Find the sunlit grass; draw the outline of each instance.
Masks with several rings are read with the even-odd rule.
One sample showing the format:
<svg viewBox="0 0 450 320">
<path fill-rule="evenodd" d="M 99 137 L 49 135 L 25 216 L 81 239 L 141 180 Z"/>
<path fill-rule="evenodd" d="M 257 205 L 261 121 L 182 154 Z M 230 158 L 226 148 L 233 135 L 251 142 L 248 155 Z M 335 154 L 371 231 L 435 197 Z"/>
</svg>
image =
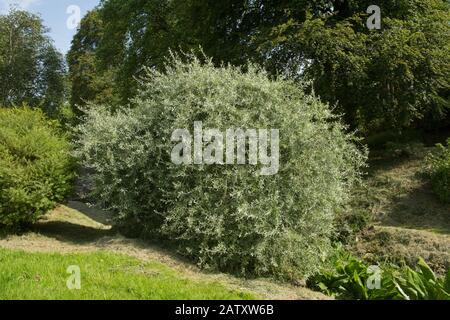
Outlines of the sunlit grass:
<svg viewBox="0 0 450 320">
<path fill-rule="evenodd" d="M 101 252 L 91 253 L 65 254 L 31 253 L 0 249 L 0 299 L 148 299 L 152 300 L 167 299 L 251 299 L 258 298 L 251 294 L 229 289 L 218 283 L 202 281 L 197 279 L 190 279 L 167 267 L 157 262 L 145 262 L 125 256 Z M 71 274 L 67 272 L 67 268 L 74 265 L 80 267 L 81 273 L 81 289 L 70 290 L 66 284 Z"/>
</svg>

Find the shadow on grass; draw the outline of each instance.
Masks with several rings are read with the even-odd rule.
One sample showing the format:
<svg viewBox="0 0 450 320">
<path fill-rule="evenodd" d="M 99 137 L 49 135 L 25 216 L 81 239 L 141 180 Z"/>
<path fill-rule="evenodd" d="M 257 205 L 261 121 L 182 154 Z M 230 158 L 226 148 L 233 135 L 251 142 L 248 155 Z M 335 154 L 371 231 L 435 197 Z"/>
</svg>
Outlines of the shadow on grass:
<svg viewBox="0 0 450 320">
<path fill-rule="evenodd" d="M 432 192 L 429 183 L 425 183 L 418 188 L 412 190 L 405 195 L 399 196 L 392 200 L 392 204 L 385 213 L 381 220 L 383 224 L 397 227 L 412 228 L 422 230 L 428 230 L 440 233 L 450 234 L 450 205 L 441 204 Z"/>
<path fill-rule="evenodd" d="M 94 221 L 105 225 L 109 225 L 111 222 L 107 214 L 103 211 L 94 207 L 91 207 L 84 203 L 77 201 L 68 201 L 67 206 L 69 208 L 77 211 L 83 214 Z"/>
<path fill-rule="evenodd" d="M 369 177 L 401 167 L 409 163 L 417 161 L 422 161 L 432 148 L 428 148 L 421 145 L 417 146 L 413 146 L 404 149 L 400 148 L 398 149 L 394 148 L 391 150 L 371 150 L 369 156 L 368 164 L 369 166 L 367 172 Z"/>
<path fill-rule="evenodd" d="M 56 245 L 52 242 L 46 242 L 46 239 L 52 239 L 66 245 L 68 250 L 76 249 L 78 247 L 116 251 L 140 258 L 166 262 L 170 265 L 180 265 L 184 268 L 198 271 L 198 269 L 193 261 L 177 252 L 177 248 L 172 242 L 157 240 L 144 240 L 122 235 L 120 228 L 108 224 L 104 224 L 108 215 L 104 211 L 90 207 L 80 202 L 71 201 L 65 206 L 60 206 L 51 211 L 39 221 L 32 225 L 23 226 L 14 230 L 10 230 L 0 229 L 0 240 L 22 243 L 28 241 L 32 247 L 35 244 L 42 249 L 48 246 L 50 250 L 54 250 L 50 247 Z"/>
<path fill-rule="evenodd" d="M 47 237 L 53 238 L 59 241 L 82 245 L 93 243 L 106 236 L 111 236 L 115 234 L 114 229 L 102 229 L 86 226 L 64 221 L 45 221 L 43 222 L 39 222 L 31 227 L 31 231 L 38 233 Z"/>
</svg>

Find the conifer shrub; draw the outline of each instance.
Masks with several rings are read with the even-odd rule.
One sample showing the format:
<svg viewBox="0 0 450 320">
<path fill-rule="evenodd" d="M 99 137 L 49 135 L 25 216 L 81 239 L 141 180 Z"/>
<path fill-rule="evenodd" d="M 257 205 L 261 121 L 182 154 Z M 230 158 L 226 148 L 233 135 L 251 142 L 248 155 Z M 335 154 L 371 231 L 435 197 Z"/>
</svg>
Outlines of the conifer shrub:
<svg viewBox="0 0 450 320">
<path fill-rule="evenodd" d="M 73 162 L 70 153 L 70 145 L 58 128 L 55 121 L 48 120 L 40 109 L 32 109 L 25 107 L 19 108 L 0 108 L 0 225 L 12 228 L 19 228 L 25 224 L 36 222 L 40 217 L 55 206 L 56 202 L 62 200 L 71 190 L 73 175 Z"/>
</svg>

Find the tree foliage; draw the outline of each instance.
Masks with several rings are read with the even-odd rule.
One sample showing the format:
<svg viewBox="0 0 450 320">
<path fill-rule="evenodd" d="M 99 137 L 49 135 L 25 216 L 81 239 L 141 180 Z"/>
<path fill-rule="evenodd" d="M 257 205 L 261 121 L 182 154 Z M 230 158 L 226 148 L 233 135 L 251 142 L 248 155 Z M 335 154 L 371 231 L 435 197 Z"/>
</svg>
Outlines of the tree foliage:
<svg viewBox="0 0 450 320">
<path fill-rule="evenodd" d="M 367 132 L 390 128 L 400 129 L 411 126 L 434 126 L 446 117 L 449 106 L 450 52 L 449 7 L 447 1 L 437 0 L 381 0 L 375 3 L 381 7 L 382 30 L 370 30 L 365 26 L 368 16 L 365 11 L 374 1 L 334 0 L 317 0 L 313 1 L 295 0 L 276 1 L 272 0 L 221 1 L 199 0 L 132 0 L 124 2 L 119 0 L 103 0 L 97 11 L 104 22 L 103 32 L 94 51 L 101 68 L 114 74 L 114 88 L 121 101 L 125 102 L 136 94 L 138 83 L 137 79 L 143 74 L 144 66 L 161 70 L 169 49 L 185 51 L 200 46 L 217 66 L 222 62 L 245 66 L 248 60 L 261 64 L 274 76 L 281 75 L 300 80 L 312 79 L 314 91 L 326 101 L 337 106 L 337 112 L 343 113 L 348 124 Z M 80 34 L 86 32 L 82 26 Z"/>
<path fill-rule="evenodd" d="M 67 60 L 69 68 L 69 77 L 71 85 L 71 93 L 70 102 L 77 114 L 81 114 L 79 108 L 86 106 L 87 102 L 104 103 L 108 102 L 112 104 L 115 88 L 113 85 L 114 73 L 111 71 L 100 70 L 98 60 L 96 55 L 96 51 L 103 36 L 103 23 L 98 10 L 94 9 L 86 14 L 81 21 L 79 30 L 72 40 L 71 48 L 67 56 Z"/>
<path fill-rule="evenodd" d="M 415 125 L 435 125 L 439 121 L 444 119 L 449 108 L 450 78 L 450 27 L 448 23 L 450 16 L 449 6 L 445 1 L 437 0 L 425 1 L 380 1 L 382 24 L 381 30 L 370 30 L 365 26 L 367 18 L 365 11 L 372 1 L 341 1 L 342 5 L 320 15 L 310 14 L 303 22 L 293 18 L 282 24 L 272 28 L 263 49 L 266 55 L 271 55 L 268 65 L 275 70 L 281 70 L 294 77 L 309 78 L 313 80 L 315 90 L 323 99 L 339 106 L 338 110 L 344 114 L 348 123 L 367 131 L 395 128 L 400 129 Z"/>
<path fill-rule="evenodd" d="M 48 30 L 44 27 L 40 18 L 30 13 L 13 9 L 7 15 L 0 15 L 0 105 L 4 107 L 25 103 L 43 108 L 49 114 L 54 114 L 59 106 L 64 102 L 65 94 L 65 65 L 63 57 L 55 48 L 46 34 Z"/>
</svg>

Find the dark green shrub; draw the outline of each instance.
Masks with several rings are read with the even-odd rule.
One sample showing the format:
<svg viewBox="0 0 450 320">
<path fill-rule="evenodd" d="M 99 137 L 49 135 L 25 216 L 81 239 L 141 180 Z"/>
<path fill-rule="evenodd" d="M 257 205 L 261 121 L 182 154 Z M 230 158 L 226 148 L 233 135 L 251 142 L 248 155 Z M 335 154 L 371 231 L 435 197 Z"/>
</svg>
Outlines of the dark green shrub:
<svg viewBox="0 0 450 320">
<path fill-rule="evenodd" d="M 447 141 L 447 146 L 440 144 L 437 145 L 437 150 L 436 150 L 430 154 L 427 160 L 428 164 L 428 171 L 431 179 L 433 190 L 442 202 L 446 203 L 450 203 L 450 137 Z"/>
<path fill-rule="evenodd" d="M 63 104 L 58 108 L 54 118 L 58 121 L 63 129 L 70 132 L 74 126 L 76 122 L 76 116 L 70 105 L 71 104 L 66 103 L 64 104 Z"/>
<path fill-rule="evenodd" d="M 16 228 L 21 225 L 34 222 L 51 208 L 69 192 L 73 175 L 69 144 L 59 133 L 54 122 L 46 119 L 42 111 L 23 108 L 0 108 L 0 225 Z"/>
<path fill-rule="evenodd" d="M 341 299 L 376 300 L 450 300 L 450 269 L 444 278 L 438 278 L 422 258 L 418 258 L 417 269 L 414 270 L 409 267 L 397 267 L 393 265 L 371 268 L 358 259 L 339 250 L 334 259 L 332 268 L 323 269 L 317 274 L 309 278 L 307 282 L 309 287 L 323 292 L 329 295 Z M 379 276 L 379 285 L 377 288 L 375 278 L 373 278 Z"/>
<path fill-rule="evenodd" d="M 360 177 L 359 169 L 366 157 L 355 145 L 353 136 L 345 133 L 343 125 L 333 116 L 328 107 L 313 96 L 306 95 L 301 88 L 289 81 L 270 81 L 266 74 L 253 66 L 245 73 L 234 67 L 215 68 L 210 62 L 203 64 L 195 59 L 186 64 L 175 60 L 164 73 L 150 72 L 131 108 L 112 114 L 102 107 L 91 107 L 86 121 L 79 129 L 79 154 L 88 168 L 94 169 L 96 173 L 92 175 L 93 193 L 124 224 L 141 227 L 144 237 L 161 237 L 175 241 L 183 253 L 197 260 L 202 266 L 246 274 L 270 274 L 292 277 L 310 274 L 327 254 L 336 210 L 348 200 L 352 186 Z M 203 121 L 203 128 L 217 128 L 222 132 L 230 128 L 280 129 L 280 167 L 277 175 L 259 176 L 261 165 L 176 165 L 171 162 L 171 151 L 176 143 L 170 142 L 174 129 L 188 129 L 191 133 L 195 121 Z"/>
</svg>

